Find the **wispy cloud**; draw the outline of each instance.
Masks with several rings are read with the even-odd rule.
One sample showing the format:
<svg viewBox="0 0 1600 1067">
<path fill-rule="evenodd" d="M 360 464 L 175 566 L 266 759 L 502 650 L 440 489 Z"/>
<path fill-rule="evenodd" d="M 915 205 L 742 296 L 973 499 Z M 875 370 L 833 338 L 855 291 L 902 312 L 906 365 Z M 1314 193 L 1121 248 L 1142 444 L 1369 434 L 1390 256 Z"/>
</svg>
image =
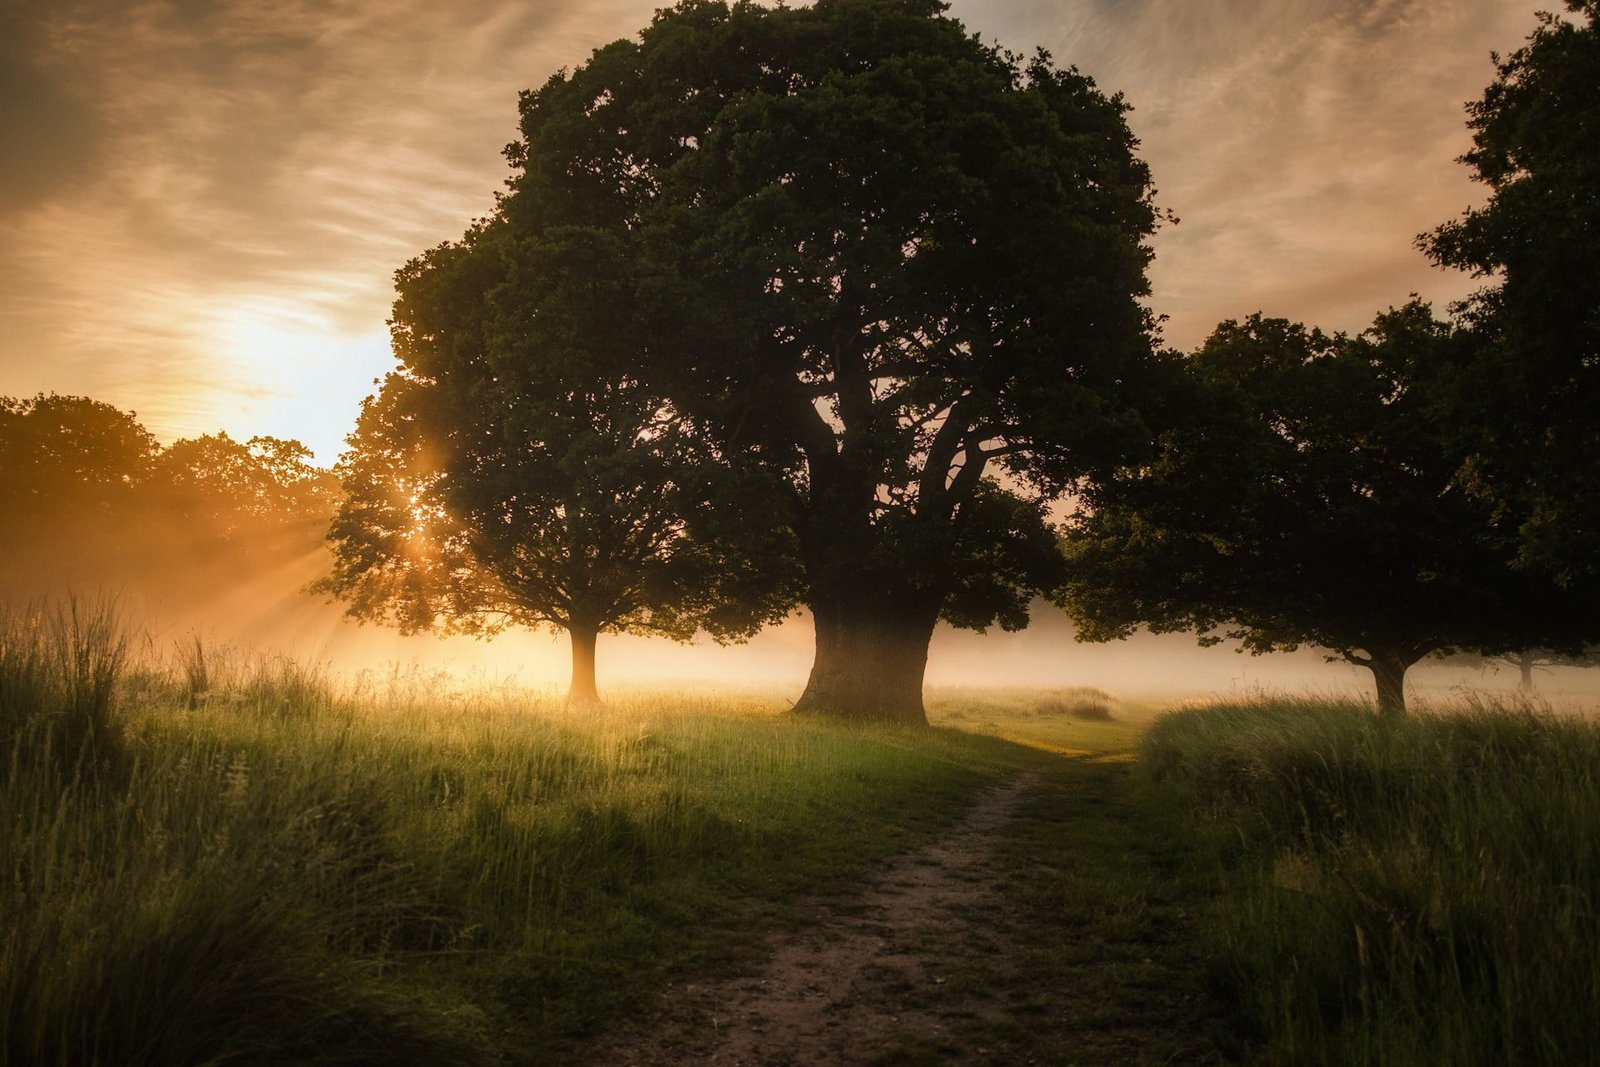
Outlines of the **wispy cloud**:
<svg viewBox="0 0 1600 1067">
<path fill-rule="evenodd" d="M 1479 94 L 1493 75 L 1490 50 L 1511 51 L 1534 25 L 1533 6 L 1490 0 L 1114 0 L 957 0 L 954 9 L 976 27 L 989 23 L 1008 46 L 1037 42 L 1091 74 L 1108 90 L 1122 90 L 1136 109 L 1130 119 L 1161 189 L 1160 202 L 1183 220 L 1158 236 L 1153 307 L 1170 316 L 1167 340 L 1189 348 L 1222 319 L 1262 310 L 1338 328 L 1359 329 L 1386 305 L 1403 301 L 1413 289 L 1443 302 L 1463 294 L 1472 283 L 1432 268 L 1411 245 L 1416 234 L 1447 220 L 1481 196 L 1455 159 L 1469 146 L 1462 105 Z"/>
<path fill-rule="evenodd" d="M 515 134 L 515 94 L 649 22 L 653 0 L 469 0 L 447 5 L 418 0 L 25 0 L 0 14 L 0 132 L 9 148 L 0 176 L 0 232 L 10 253 L 0 265 L 0 392 L 79 391 L 134 409 L 163 437 L 227 429 L 300 436 L 331 458 L 372 378 L 387 366 L 385 321 L 393 269 L 487 211 L 506 169 L 498 151 Z M 1532 25 L 1531 10 L 1499 0 L 1272 0 L 956 0 L 952 11 L 972 28 L 1019 50 L 1042 44 L 1129 98 L 1162 198 L 1184 221 L 1159 237 L 1154 308 L 1171 316 L 1168 340 L 1190 346 L 1221 318 L 1260 309 L 1350 329 L 1413 290 L 1457 296 L 1467 283 L 1431 270 L 1411 246 L 1412 235 L 1453 215 L 1477 195 L 1454 160 L 1467 145 L 1460 106 L 1490 78 L 1489 49 L 1512 49 Z"/>
<path fill-rule="evenodd" d="M 383 344 L 392 270 L 424 248 L 459 235 L 469 219 L 488 210 L 505 169 L 499 148 L 515 134 L 515 93 L 649 20 L 649 3 L 513 3 L 497 0 L 440 5 L 417 0 L 273 3 L 69 0 L 10 15 L 25 46 L 13 65 L 37 105 L 15 120 L 18 152 L 77 179 L 0 184 L 0 225 L 14 253 L 0 272 L 0 317 L 10 328 L 0 350 L 0 392 L 77 391 L 134 408 L 165 437 L 216 429 L 299 434 L 330 456 L 354 416 L 357 401 L 388 361 Z M 295 409 L 274 399 L 304 395 L 322 415 L 330 379 L 349 392 L 332 424 L 266 425 L 267 418 Z M 79 166 L 70 169 L 58 143 L 73 144 Z"/>
</svg>

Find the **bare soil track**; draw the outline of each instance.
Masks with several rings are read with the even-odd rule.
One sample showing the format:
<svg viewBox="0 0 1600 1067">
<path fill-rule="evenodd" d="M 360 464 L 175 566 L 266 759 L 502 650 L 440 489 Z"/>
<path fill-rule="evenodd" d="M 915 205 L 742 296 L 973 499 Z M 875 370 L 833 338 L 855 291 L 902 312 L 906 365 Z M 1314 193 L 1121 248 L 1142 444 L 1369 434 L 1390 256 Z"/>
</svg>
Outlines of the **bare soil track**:
<svg viewBox="0 0 1600 1067">
<path fill-rule="evenodd" d="M 1161 973 L 1132 975 L 1137 1006 L 1106 1005 L 1130 995 L 1126 958 L 1149 972 L 1152 962 L 1138 945 L 1061 956 L 1040 940 L 1061 937 L 1069 925 L 1040 928 L 1008 894 L 1052 877 L 1053 867 L 1028 860 L 1019 878 L 1019 850 L 1003 847 L 1027 800 L 1039 800 L 1041 771 L 1016 776 L 982 795 L 970 812 L 932 846 L 889 860 L 857 892 L 801 903 L 790 927 L 771 936 L 766 963 L 738 977 L 678 982 L 665 990 L 654 1012 L 593 1044 L 582 1059 L 596 1065 L 831 1065 L 985 1063 L 1207 1062 L 1213 1058 L 1193 1028 L 1197 998 L 1164 987 Z"/>
</svg>

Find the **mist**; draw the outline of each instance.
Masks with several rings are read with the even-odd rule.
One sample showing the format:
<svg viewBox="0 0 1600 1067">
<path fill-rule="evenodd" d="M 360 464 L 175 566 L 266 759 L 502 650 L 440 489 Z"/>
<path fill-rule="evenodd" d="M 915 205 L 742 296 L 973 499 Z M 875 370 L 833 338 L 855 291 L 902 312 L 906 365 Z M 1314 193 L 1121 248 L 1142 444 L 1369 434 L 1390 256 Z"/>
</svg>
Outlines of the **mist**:
<svg viewBox="0 0 1600 1067">
<path fill-rule="evenodd" d="M 556 695 L 565 688 L 570 670 L 569 639 L 559 631 L 514 629 L 487 640 L 463 636 L 410 635 L 349 618 L 341 605 L 305 591 L 331 564 L 325 546 L 302 543 L 237 583 L 219 582 L 184 552 L 148 552 L 136 574 L 111 582 L 105 574 L 72 575 L 69 557 L 52 560 L 56 590 L 115 596 L 148 654 L 161 657 L 194 638 L 241 654 L 284 655 L 349 682 L 364 674 L 444 676 L 459 686 L 497 685 Z M 1201 648 L 1190 634 L 1143 634 L 1112 643 L 1079 643 L 1073 622 L 1051 604 L 1036 603 L 1026 631 L 974 633 L 940 624 L 930 645 L 926 688 L 1039 689 L 1094 688 L 1123 704 L 1151 710 L 1211 699 L 1276 693 L 1366 699 L 1371 688 L 1369 671 L 1328 659 L 1317 648 L 1252 656 L 1232 642 Z M 756 692 L 780 710 L 800 694 L 813 658 L 811 619 L 801 611 L 743 643 L 719 644 L 703 636 L 687 644 L 623 634 L 601 635 L 596 672 L 603 691 Z M 1424 704 L 1443 704 L 1468 693 L 1513 695 L 1519 682 L 1515 668 L 1454 666 L 1424 660 L 1408 677 L 1409 689 Z M 1536 697 L 1558 710 L 1575 710 L 1600 698 L 1600 671 L 1553 666 L 1536 672 Z"/>
</svg>

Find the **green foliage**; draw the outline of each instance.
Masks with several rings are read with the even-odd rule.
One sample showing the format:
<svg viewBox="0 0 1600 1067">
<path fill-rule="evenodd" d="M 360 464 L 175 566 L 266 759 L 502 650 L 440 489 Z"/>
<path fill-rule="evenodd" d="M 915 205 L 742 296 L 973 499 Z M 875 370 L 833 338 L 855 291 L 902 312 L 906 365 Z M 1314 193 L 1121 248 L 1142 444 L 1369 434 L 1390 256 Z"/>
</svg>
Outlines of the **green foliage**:
<svg viewBox="0 0 1600 1067">
<path fill-rule="evenodd" d="M 1447 369 L 1455 447 L 1465 459 L 1462 482 L 1496 506 L 1500 519 L 1519 533 L 1522 565 L 1568 582 L 1595 575 L 1600 557 L 1600 475 L 1591 459 L 1600 448 L 1600 302 L 1600 19 L 1600 6 L 1592 0 L 1566 0 L 1573 17 L 1545 15 L 1524 46 L 1497 62 L 1497 77 L 1467 110 L 1474 146 L 1461 160 L 1489 190 L 1487 203 L 1419 238 L 1419 244 L 1437 263 L 1494 279 L 1460 309 L 1480 342 Z"/>
<path fill-rule="evenodd" d="M 678 140 L 694 145 L 662 156 L 659 197 L 639 228 L 655 269 L 641 281 L 658 340 L 650 371 L 724 448 L 787 471 L 798 493 L 793 521 L 805 551 L 810 602 L 825 626 L 831 600 L 849 617 L 862 596 L 938 613 L 959 626 L 1022 625 L 1029 597 L 1056 577 L 1054 554 L 1030 551 L 1045 529 L 1039 499 L 1051 496 L 1093 462 L 1127 442 L 1111 383 L 1147 353 L 1143 238 L 1155 227 L 1147 171 L 1135 158 L 1121 98 L 1107 98 L 1076 71 L 1056 71 L 1044 56 L 1027 66 L 974 40 L 933 6 L 842 2 L 789 11 L 736 8 L 712 26 L 658 20 L 639 49 L 645 92 L 653 92 L 651 55 L 696 42 L 724 63 L 738 54 L 741 67 L 716 66 L 711 86 L 723 102 L 709 124 L 696 104 L 673 116 Z M 574 75 L 571 89 L 586 98 L 610 82 L 604 69 Z M 542 141 L 529 134 L 527 185 L 540 189 Z M 603 145 L 633 125 L 625 112 L 605 121 Z M 989 480 L 1003 468 L 1029 495 Z"/>
<path fill-rule="evenodd" d="M 1359 705 L 1273 699 L 1177 713 L 1157 721 L 1144 742 L 1146 768 L 1215 830 L 1232 874 L 1212 914 L 1213 986 L 1241 1012 L 1245 1047 L 1262 1062 L 1328 1063 L 1564 1064 L 1594 1062 L 1593 1024 L 1600 1006 L 1600 941 L 1588 892 L 1600 875 L 1600 732 L 1593 724 L 1517 708 L 1481 707 L 1402 720 L 1376 717 Z"/>
<path fill-rule="evenodd" d="M 780 609 L 741 559 L 725 559 L 716 541 L 691 533 L 690 520 L 708 506 L 709 487 L 732 488 L 709 457 L 694 457 L 673 413 L 632 383 L 593 382 L 577 388 L 539 380 L 534 356 L 517 386 L 503 377 L 448 384 L 392 375 L 382 394 L 368 401 L 340 466 L 347 497 L 331 528 L 337 560 L 333 576 L 318 587 L 346 598 L 352 615 L 394 623 L 404 631 L 432 630 L 490 635 L 507 625 L 650 634 L 686 640 L 702 627 L 723 638 L 745 638 Z M 723 535 L 739 527 L 732 516 L 700 527 Z M 782 588 L 782 542 L 776 542 L 772 585 Z M 744 507 L 759 505 L 760 495 L 729 493 Z"/>
<path fill-rule="evenodd" d="M 461 243 L 434 249 L 398 272 L 393 332 L 401 367 L 365 405 L 338 469 L 347 495 L 331 527 L 336 567 L 316 588 L 344 598 L 352 615 L 417 630 L 489 635 L 508 625 L 559 627 L 573 634 L 575 700 L 594 698 L 592 643 L 597 632 L 631 632 L 686 640 L 702 629 L 721 639 L 743 639 L 787 609 L 792 595 L 785 562 L 792 549 L 761 515 L 772 503 L 753 480 L 735 478 L 711 451 L 699 446 L 680 412 L 638 380 L 626 342 L 607 348 L 608 336 L 585 328 L 626 306 L 629 268 L 622 249 L 604 235 L 560 226 L 520 235 L 498 221 L 478 224 Z"/>
<path fill-rule="evenodd" d="M 1190 403 L 1170 420 L 1155 461 L 1093 487 L 1069 532 L 1070 576 L 1064 598 L 1088 640 L 1124 637 L 1141 623 L 1158 632 L 1193 629 L 1208 643 L 1232 637 L 1253 653 L 1312 644 L 1373 670 L 1385 709 L 1403 708 L 1402 679 L 1407 667 L 1439 649 L 1470 648 L 1493 654 L 1535 644 L 1578 647 L 1600 627 L 1585 594 L 1512 569 L 1516 546 L 1495 529 L 1489 509 L 1456 484 L 1456 460 L 1441 439 L 1435 369 L 1464 339 L 1417 301 L 1380 317 L 1360 336 L 1333 335 L 1262 316 L 1222 324 L 1185 365 Z"/>
</svg>

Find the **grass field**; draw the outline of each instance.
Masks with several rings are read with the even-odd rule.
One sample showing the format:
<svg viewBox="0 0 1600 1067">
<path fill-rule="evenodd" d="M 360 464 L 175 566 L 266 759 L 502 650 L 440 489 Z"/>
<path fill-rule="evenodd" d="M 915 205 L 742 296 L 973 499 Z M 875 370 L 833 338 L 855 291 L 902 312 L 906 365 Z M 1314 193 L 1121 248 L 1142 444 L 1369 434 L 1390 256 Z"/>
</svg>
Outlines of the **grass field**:
<svg viewBox="0 0 1600 1067">
<path fill-rule="evenodd" d="M 11 816 L 0 831 L 0 860 L 14 889 L 0 905 L 0 1052 L 9 1063 L 174 1063 L 222 1060 L 485 1062 L 558 1058 L 563 1042 L 626 1010 L 676 970 L 717 967 L 796 894 L 848 885 L 880 857 L 918 845 L 957 816 L 978 788 L 1027 761 L 1027 750 L 960 731 L 865 730 L 781 717 L 757 702 L 633 695 L 582 718 L 512 691 L 454 692 L 439 679 L 390 676 L 338 692 L 311 668 L 189 647 L 163 665 L 133 669 L 116 623 L 103 608 L 77 607 L 8 618 L 0 651 L 0 804 Z"/>
<path fill-rule="evenodd" d="M 677 977 L 740 967 L 803 894 L 849 891 L 879 860 L 934 840 L 985 787 L 1023 770 L 1037 783 L 1003 842 L 1006 924 L 1033 946 L 1011 978 L 1019 1022 L 973 1032 L 973 1043 L 1042 1062 L 1597 1063 L 1600 975 L 1594 890 L 1600 869 L 1600 732 L 1586 722 L 1489 707 L 1393 723 L 1359 706 L 1277 700 L 1156 715 L 1093 690 L 931 691 L 932 730 L 865 729 L 784 716 L 780 698 L 631 693 L 583 716 L 515 690 L 455 690 L 446 678 L 393 674 L 341 685 L 302 664 L 193 645 L 139 658 L 111 611 L 79 604 L 0 619 L 0 872 L 0 1062 L 15 1064 L 262 1062 L 556 1063 Z"/>
<path fill-rule="evenodd" d="M 1158 721 L 1143 745 L 1145 770 L 1191 810 L 1215 842 L 1223 885 L 1206 931 L 1211 982 L 1240 1025 L 1235 1051 L 1273 1063 L 1498 1065 L 1600 1063 L 1600 918 L 1593 895 L 1600 882 L 1600 732 L 1591 721 L 1553 716 L 1536 710 L 1467 705 L 1399 721 L 1376 718 L 1365 705 L 1279 700 L 1193 710 Z"/>
</svg>

